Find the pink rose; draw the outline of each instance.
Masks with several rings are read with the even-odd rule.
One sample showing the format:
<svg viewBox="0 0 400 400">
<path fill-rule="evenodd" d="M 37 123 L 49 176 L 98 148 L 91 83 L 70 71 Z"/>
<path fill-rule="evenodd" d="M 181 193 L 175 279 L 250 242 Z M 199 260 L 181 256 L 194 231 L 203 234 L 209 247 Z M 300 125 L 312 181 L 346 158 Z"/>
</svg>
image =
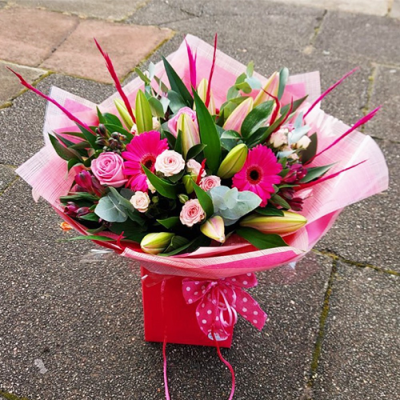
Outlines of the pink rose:
<svg viewBox="0 0 400 400">
<path fill-rule="evenodd" d="M 197 177 L 199 175 L 201 167 L 201 164 L 197 162 L 197 161 L 193 159 L 189 159 L 186 164 L 187 171 L 192 175 L 196 176 Z M 206 175 L 206 171 L 204 170 L 203 169 L 202 177 L 204 177 Z"/>
<path fill-rule="evenodd" d="M 205 191 L 208 191 L 215 187 L 219 186 L 221 185 L 221 181 L 220 177 L 211 175 L 201 179 L 200 183 L 200 187 Z"/>
<path fill-rule="evenodd" d="M 181 114 L 187 114 L 193 121 L 198 128 L 197 120 L 197 116 L 195 111 L 188 107 L 183 107 L 173 116 L 168 122 L 168 127 L 170 132 L 176 137 L 177 137 L 177 126 L 178 120 Z"/>
<path fill-rule="evenodd" d="M 147 211 L 150 203 L 150 199 L 147 193 L 139 191 L 136 191 L 134 195 L 131 197 L 130 202 L 136 210 L 143 213 Z"/>
<path fill-rule="evenodd" d="M 166 150 L 156 157 L 155 168 L 156 172 L 162 172 L 166 177 L 172 176 L 177 174 L 183 170 L 185 166 L 185 162 L 181 154 L 172 150 Z"/>
<path fill-rule="evenodd" d="M 186 202 L 183 206 L 180 215 L 180 220 L 182 224 L 191 227 L 195 224 L 203 220 L 206 215 L 199 202 L 197 198 Z"/>
<path fill-rule="evenodd" d="M 115 187 L 120 187 L 125 184 L 127 180 L 124 175 L 123 171 L 123 167 L 124 161 L 122 157 L 116 153 L 112 152 L 104 152 L 99 155 L 98 158 L 94 159 L 91 164 L 91 168 L 92 172 L 102 185 L 110 186 Z"/>
</svg>

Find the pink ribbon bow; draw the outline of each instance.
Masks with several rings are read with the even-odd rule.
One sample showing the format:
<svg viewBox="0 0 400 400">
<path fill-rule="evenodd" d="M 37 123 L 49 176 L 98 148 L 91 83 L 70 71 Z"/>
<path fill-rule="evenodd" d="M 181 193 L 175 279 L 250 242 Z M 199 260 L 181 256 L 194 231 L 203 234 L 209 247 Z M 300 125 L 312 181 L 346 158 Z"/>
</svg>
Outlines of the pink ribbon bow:
<svg viewBox="0 0 400 400">
<path fill-rule="evenodd" d="M 183 279 L 182 284 L 183 295 L 187 304 L 191 304 L 200 301 L 196 309 L 196 313 L 197 321 L 201 330 L 212 340 L 214 335 L 216 339 L 220 341 L 225 340 L 229 337 L 228 328 L 233 326 L 237 321 L 237 313 L 239 313 L 248 321 L 258 329 L 262 330 L 268 315 L 261 309 L 259 305 L 244 289 L 254 287 L 258 284 L 254 273 L 248 273 L 229 278 L 223 278 L 219 280 L 194 280 L 190 278 Z"/>
</svg>

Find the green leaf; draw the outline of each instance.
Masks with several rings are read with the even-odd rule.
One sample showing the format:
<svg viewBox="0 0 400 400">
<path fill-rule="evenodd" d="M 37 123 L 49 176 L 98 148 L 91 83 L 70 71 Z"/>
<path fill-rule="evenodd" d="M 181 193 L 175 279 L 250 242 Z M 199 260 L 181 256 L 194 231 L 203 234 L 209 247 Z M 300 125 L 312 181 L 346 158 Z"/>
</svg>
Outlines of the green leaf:
<svg viewBox="0 0 400 400">
<path fill-rule="evenodd" d="M 265 206 L 267 207 L 261 208 L 261 207 L 256 209 L 255 211 L 259 214 L 266 216 L 284 216 L 284 215 L 283 211 L 274 207 L 270 206 Z"/>
<path fill-rule="evenodd" d="M 243 122 L 241 127 L 241 131 L 242 135 L 245 139 L 249 137 L 263 125 L 268 119 L 273 109 L 274 101 L 268 101 L 262 103 L 253 109 L 245 118 Z"/>
<path fill-rule="evenodd" d="M 279 73 L 279 81 L 278 94 L 277 96 L 280 101 L 282 97 L 288 80 L 289 74 L 289 70 L 285 67 L 281 69 Z"/>
<path fill-rule="evenodd" d="M 142 165 L 142 167 L 147 177 L 158 193 L 163 196 L 172 199 L 176 199 L 177 195 L 176 193 L 177 189 L 176 186 L 158 177 L 149 170 L 146 166 Z"/>
<path fill-rule="evenodd" d="M 77 159 L 70 159 L 68 162 L 68 173 L 74 166 L 78 166 L 76 165 L 81 164 L 81 161 Z"/>
<path fill-rule="evenodd" d="M 301 150 L 300 157 L 301 161 L 304 165 L 306 163 L 314 157 L 316 153 L 317 149 L 318 142 L 317 133 L 314 133 L 309 137 L 311 141 L 308 147 L 302 151 Z"/>
<path fill-rule="evenodd" d="M 71 159 L 77 159 L 82 160 L 82 159 L 78 152 L 75 150 L 65 147 L 58 141 L 56 137 L 50 134 L 49 133 L 49 137 L 52 145 L 54 149 L 59 156 L 60 157 L 65 160 L 68 161 Z"/>
<path fill-rule="evenodd" d="M 221 135 L 221 139 L 233 139 L 238 140 L 242 139 L 242 137 L 238 132 L 231 130 L 227 130 L 229 131 L 224 131 Z"/>
<path fill-rule="evenodd" d="M 205 145 L 204 152 L 205 157 L 207 160 L 207 166 L 211 169 L 212 173 L 216 173 L 218 169 L 220 163 L 221 147 L 221 143 L 219 135 L 214 121 L 208 110 L 205 105 L 196 92 L 194 92 L 194 95 L 196 110 L 200 133 L 201 143 Z"/>
<path fill-rule="evenodd" d="M 96 135 L 95 135 L 82 126 L 78 124 L 77 125 L 84 136 L 87 142 L 89 142 L 91 147 L 94 148 L 99 148 L 99 147 L 96 143 Z"/>
<path fill-rule="evenodd" d="M 254 246 L 261 250 L 279 247 L 286 247 L 287 245 L 282 238 L 282 237 L 276 234 L 265 234 L 255 229 L 251 228 L 237 228 L 236 232 L 238 235 L 246 240 Z"/>
<path fill-rule="evenodd" d="M 174 114 L 178 112 L 181 108 L 186 107 L 187 105 L 184 100 L 180 94 L 172 90 L 169 90 L 168 93 L 169 106 L 172 111 Z"/>
<path fill-rule="evenodd" d="M 62 196 L 61 195 L 60 200 L 62 203 L 66 203 L 70 201 L 80 201 L 95 202 L 99 200 L 100 199 L 96 196 L 86 192 L 76 192 L 76 193 L 72 195 Z"/>
<path fill-rule="evenodd" d="M 193 104 L 193 99 L 190 93 L 181 79 L 173 68 L 167 60 L 163 57 L 162 57 L 166 73 L 167 73 L 168 79 L 172 90 L 180 94 L 180 95 L 184 100 L 187 106 L 192 108 Z"/>
<path fill-rule="evenodd" d="M 98 107 L 96 105 L 97 115 L 99 120 L 99 124 L 104 124 L 106 121 L 105 117 L 103 115 Z"/>
<path fill-rule="evenodd" d="M 227 100 L 230 100 L 235 98 L 239 95 L 239 91 L 237 90 L 235 86 L 233 86 L 228 90 L 227 95 Z"/>
<path fill-rule="evenodd" d="M 135 222 L 134 224 L 131 220 L 127 220 L 127 221 L 120 223 L 112 223 L 110 226 L 110 231 L 114 233 L 119 235 L 123 233 L 124 238 L 125 237 L 131 237 L 136 234 L 142 231 L 143 229 L 139 227 Z"/>
<path fill-rule="evenodd" d="M 210 245 L 208 244 L 212 241 L 210 239 L 203 235 L 199 235 L 199 236 L 181 247 L 167 253 L 160 253 L 157 255 L 162 256 L 170 256 L 178 254 L 184 251 L 188 252 L 192 252 L 196 250 L 199 247 L 204 245 L 205 246 Z"/>
<path fill-rule="evenodd" d="M 60 142 L 64 144 L 68 148 L 76 144 L 76 143 L 64 138 L 63 136 L 55 132 L 54 133 L 54 134 Z"/>
<path fill-rule="evenodd" d="M 252 88 L 249 83 L 247 83 L 246 81 L 239 84 L 236 84 L 236 89 L 240 90 L 245 93 L 247 94 L 251 93 L 252 89 Z"/>
<path fill-rule="evenodd" d="M 252 77 L 254 70 L 254 62 L 252 61 L 251 60 L 247 66 L 246 71 L 247 78 L 248 77 Z"/>
<path fill-rule="evenodd" d="M 191 243 L 190 242 L 188 239 L 181 236 L 177 236 L 177 235 L 172 238 L 170 243 L 168 247 L 164 250 L 166 252 L 164 253 L 169 253 L 178 249 L 183 249 L 181 248 L 187 245 Z"/>
<path fill-rule="evenodd" d="M 161 118 L 164 118 L 165 112 L 164 113 L 164 108 L 162 104 L 159 100 L 154 97 L 150 97 L 148 100 L 149 103 L 152 111 L 153 116 Z"/>
<path fill-rule="evenodd" d="M 152 113 L 150 105 L 144 93 L 139 89 L 136 96 L 136 122 L 138 133 L 141 133 L 151 131 L 153 128 L 152 117 Z"/>
<path fill-rule="evenodd" d="M 90 221 L 97 222 L 99 221 L 99 217 L 94 213 L 92 212 L 85 215 L 79 217 L 79 219 Z"/>
<path fill-rule="evenodd" d="M 120 120 L 116 115 L 109 113 L 105 113 L 104 116 L 105 119 L 107 124 L 117 125 L 118 126 L 123 127 L 123 126 Z"/>
<path fill-rule="evenodd" d="M 180 221 L 179 217 L 175 216 L 176 217 L 171 217 L 164 219 L 157 219 L 157 222 L 161 224 L 163 226 L 168 229 L 170 229 L 180 223 Z"/>
<path fill-rule="evenodd" d="M 72 136 L 74 137 L 78 137 L 82 139 L 85 139 L 85 136 L 80 132 L 64 132 L 61 134 L 66 135 Z"/>
<path fill-rule="evenodd" d="M 276 194 L 275 194 L 271 196 L 271 201 L 275 204 L 277 204 L 285 209 L 290 209 L 290 205 L 280 196 Z"/>
<path fill-rule="evenodd" d="M 150 85 L 151 81 L 150 80 L 140 69 L 136 67 L 134 70 L 134 71 L 146 85 Z"/>
<path fill-rule="evenodd" d="M 193 182 L 193 187 L 195 191 L 197 199 L 198 199 L 201 206 L 205 212 L 208 219 L 210 217 L 214 214 L 214 208 L 211 196 L 197 185 Z"/>
<path fill-rule="evenodd" d="M 206 146 L 206 145 L 201 143 L 191 147 L 188 151 L 186 156 L 186 160 L 192 159 L 194 158 L 202 152 Z"/>
<path fill-rule="evenodd" d="M 124 222 L 128 219 L 128 214 L 125 206 L 119 202 L 119 198 L 115 196 L 114 192 L 110 192 L 108 195 L 101 198 L 95 209 L 95 213 L 101 218 L 108 222 Z"/>
<path fill-rule="evenodd" d="M 179 152 L 177 153 L 183 154 L 182 147 L 182 131 L 180 130 L 178 130 L 175 144 L 174 149 L 174 151 Z"/>
<path fill-rule="evenodd" d="M 302 183 L 307 183 L 312 181 L 320 177 L 326 173 L 334 164 L 335 163 L 327 165 L 318 167 L 307 168 L 307 174 L 304 178 L 299 181 Z"/>
</svg>

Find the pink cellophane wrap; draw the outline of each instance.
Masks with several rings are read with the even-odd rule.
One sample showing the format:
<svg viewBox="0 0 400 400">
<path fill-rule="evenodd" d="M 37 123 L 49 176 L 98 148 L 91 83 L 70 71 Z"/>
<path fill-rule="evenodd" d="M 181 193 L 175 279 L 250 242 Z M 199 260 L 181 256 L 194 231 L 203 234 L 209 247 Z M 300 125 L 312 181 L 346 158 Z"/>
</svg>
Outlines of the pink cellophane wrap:
<svg viewBox="0 0 400 400">
<path fill-rule="evenodd" d="M 207 279 L 219 279 L 269 269 L 298 260 L 305 255 L 330 228 L 342 209 L 348 205 L 385 190 L 388 186 L 388 171 L 383 155 L 374 140 L 359 132 L 355 131 L 338 144 L 315 159 L 310 165 L 311 167 L 336 163 L 329 172 L 330 174 L 366 160 L 363 164 L 341 174 L 335 178 L 314 186 L 307 196 L 302 213 L 308 220 L 307 225 L 294 234 L 285 238 L 290 246 L 265 250 L 258 250 L 242 240 L 234 238 L 223 246 L 200 248 L 193 253 L 170 257 L 155 256 L 141 252 L 139 246 L 122 247 L 108 242 L 96 242 L 137 261 L 151 272 L 160 274 L 196 277 Z M 68 176 L 66 162 L 58 157 L 48 141 L 47 134 L 51 132 L 59 133 L 78 130 L 75 125 L 50 102 L 47 108 L 44 130 L 46 146 L 18 169 L 17 173 L 32 186 L 35 197 L 41 196 L 48 201 L 63 218 L 83 235 L 83 227 L 63 214 L 59 198 L 67 193 L 75 175 L 78 171 L 74 168 Z M 245 71 L 246 67 L 217 50 L 216 66 L 212 82 L 212 89 L 217 108 L 224 102 L 227 91 L 234 83 L 238 75 Z M 326 114 L 317 106 L 306 118 L 306 123 L 312 127 L 311 133 L 318 132 L 318 150 L 323 149 L 350 128 L 343 123 Z M 318 71 L 290 77 L 281 103 L 285 104 L 309 94 L 305 110 L 320 96 L 320 84 Z M 84 122 L 90 125 L 98 123 L 95 104 L 57 88 L 53 88 L 50 95 Z M 186 39 L 193 52 L 197 53 L 197 71 L 198 83 L 202 77 L 208 77 L 212 62 L 213 48 L 196 37 L 188 35 Z M 183 42 L 179 49 L 167 58 L 188 86 L 190 81 L 186 46 Z M 143 89 L 143 82 L 137 77 L 125 86 L 124 90 L 132 105 L 138 89 Z M 116 93 L 98 106 L 102 112 L 117 113 L 113 101 L 120 96 Z M 168 81 L 161 61 L 156 65 L 155 72 L 164 82 Z M 260 75 L 254 74 L 264 83 L 266 79 Z"/>
</svg>

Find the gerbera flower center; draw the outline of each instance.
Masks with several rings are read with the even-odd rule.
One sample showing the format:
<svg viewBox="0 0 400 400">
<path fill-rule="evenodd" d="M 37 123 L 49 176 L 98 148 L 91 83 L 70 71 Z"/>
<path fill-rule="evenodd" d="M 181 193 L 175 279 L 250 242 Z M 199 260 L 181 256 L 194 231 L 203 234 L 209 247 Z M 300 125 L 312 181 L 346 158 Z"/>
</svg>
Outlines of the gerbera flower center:
<svg viewBox="0 0 400 400">
<path fill-rule="evenodd" d="M 258 184 L 260 181 L 262 177 L 262 173 L 261 169 L 257 166 L 253 166 L 247 170 L 247 178 L 250 184 Z"/>
<path fill-rule="evenodd" d="M 154 156 L 152 155 L 147 155 L 141 160 L 141 164 L 145 165 L 146 167 L 147 168 L 153 172 L 154 166 L 156 160 Z"/>
</svg>

